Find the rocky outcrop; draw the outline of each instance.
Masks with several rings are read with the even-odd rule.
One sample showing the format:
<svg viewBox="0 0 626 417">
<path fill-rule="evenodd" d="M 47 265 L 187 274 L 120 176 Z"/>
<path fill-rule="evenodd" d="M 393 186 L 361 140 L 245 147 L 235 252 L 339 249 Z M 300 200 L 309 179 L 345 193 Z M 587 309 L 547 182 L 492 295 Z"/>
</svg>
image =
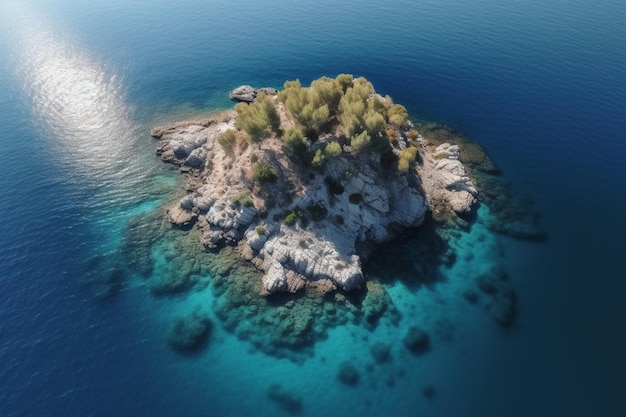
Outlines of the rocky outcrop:
<svg viewBox="0 0 626 417">
<path fill-rule="evenodd" d="M 450 209 L 457 214 L 469 213 L 477 201 L 478 191 L 467 174 L 465 168 L 459 159 L 460 151 L 458 146 L 444 143 L 437 147 L 433 153 L 425 152 L 424 157 L 424 163 L 417 168 L 422 180 L 422 185 L 435 219 L 444 219 L 451 214 Z"/>
<path fill-rule="evenodd" d="M 322 169 L 307 168 L 285 149 L 281 140 L 275 137 L 266 138 L 260 146 L 238 142 L 236 152 L 226 152 L 218 142 L 219 135 L 234 127 L 234 112 L 228 112 L 197 122 L 189 122 L 153 129 L 152 133 L 158 140 L 157 153 L 166 162 L 176 165 L 189 176 L 188 194 L 167 212 L 171 223 L 179 227 L 188 227 L 194 224 L 203 231 L 202 241 L 207 249 L 218 249 L 226 244 L 236 247 L 240 255 L 265 273 L 262 282 L 262 292 L 267 294 L 282 291 L 295 292 L 305 287 L 324 293 L 338 289 L 348 291 L 364 286 L 362 262 L 377 245 L 392 239 L 401 231 L 421 225 L 429 208 L 463 213 L 469 211 L 476 200 L 477 192 L 458 158 L 458 147 L 442 144 L 433 155 L 422 145 L 420 152 L 423 163 L 408 172 L 401 172 L 393 165 L 384 167 L 379 152 L 352 152 L 347 148 L 337 157 L 327 159 Z M 260 163 L 270 166 L 276 176 L 272 182 L 258 183 L 253 174 Z M 231 92 L 231 97 L 241 101 L 253 100 L 257 90 L 243 86 Z M 321 147 L 332 141 L 340 142 L 340 138 L 330 133 L 320 137 L 315 146 Z M 400 136 L 401 146 L 409 146 L 405 131 Z"/>
<path fill-rule="evenodd" d="M 256 89 L 249 85 L 243 85 L 236 88 L 229 93 L 230 99 L 234 101 L 241 102 L 247 102 L 249 103 L 255 101 L 256 97 L 259 92 L 263 92 L 269 95 L 276 95 L 277 91 L 272 88 L 266 88 Z"/>
</svg>

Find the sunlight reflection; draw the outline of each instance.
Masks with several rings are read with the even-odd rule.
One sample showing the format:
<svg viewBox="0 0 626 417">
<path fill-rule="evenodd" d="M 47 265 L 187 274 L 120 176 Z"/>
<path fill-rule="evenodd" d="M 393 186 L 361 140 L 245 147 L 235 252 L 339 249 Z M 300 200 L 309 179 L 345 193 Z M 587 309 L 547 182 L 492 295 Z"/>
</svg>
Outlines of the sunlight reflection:
<svg viewBox="0 0 626 417">
<path fill-rule="evenodd" d="M 105 72 L 102 64 L 92 57 L 74 41 L 55 31 L 45 19 L 23 4 L 9 3 L 0 8 L 0 18 L 9 24 L 5 29 L 9 31 L 13 41 L 11 45 L 15 56 L 17 75 L 22 83 L 26 95 L 32 102 L 33 111 L 38 123 L 44 127 L 44 136 L 51 136 L 56 140 L 53 146 L 59 153 L 59 157 L 87 175 L 103 175 L 105 170 L 114 175 L 123 160 L 129 156 L 138 129 L 131 120 L 132 109 L 124 102 L 122 85 L 115 76 Z"/>
</svg>

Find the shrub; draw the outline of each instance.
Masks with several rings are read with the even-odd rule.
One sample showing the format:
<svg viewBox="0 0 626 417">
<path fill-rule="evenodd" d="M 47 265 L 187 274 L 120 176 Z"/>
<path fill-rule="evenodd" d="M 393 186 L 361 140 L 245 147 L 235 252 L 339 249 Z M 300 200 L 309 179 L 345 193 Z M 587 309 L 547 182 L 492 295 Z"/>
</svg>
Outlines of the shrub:
<svg viewBox="0 0 626 417">
<path fill-rule="evenodd" d="M 408 113 L 405 107 L 398 104 L 394 104 L 388 111 L 389 123 L 393 124 L 399 127 L 402 127 L 406 125 L 408 120 Z"/>
<path fill-rule="evenodd" d="M 311 88 L 319 97 L 322 103 L 326 104 L 330 113 L 337 113 L 339 102 L 344 93 L 343 89 L 338 80 L 326 77 L 322 77 L 316 80 L 311 83 Z"/>
<path fill-rule="evenodd" d="M 401 172 L 408 172 L 410 164 L 409 163 L 406 159 L 400 158 L 398 162 L 398 170 Z"/>
<path fill-rule="evenodd" d="M 297 217 L 296 213 L 292 212 L 291 212 L 285 217 L 284 221 L 287 226 L 291 226 L 295 225 L 296 222 L 298 217 Z"/>
<path fill-rule="evenodd" d="M 333 141 L 333 142 L 328 143 L 325 148 L 324 153 L 328 158 L 334 158 L 340 155 L 342 151 L 342 149 L 341 145 L 337 142 Z"/>
<path fill-rule="evenodd" d="M 253 206 L 253 201 L 251 196 L 249 192 L 245 191 L 242 192 L 234 196 L 231 201 L 235 204 L 237 204 L 243 206 Z"/>
<path fill-rule="evenodd" d="M 348 88 L 352 86 L 353 82 L 353 76 L 350 74 L 340 74 L 336 77 L 336 81 L 343 91 L 345 93 Z"/>
<path fill-rule="evenodd" d="M 286 149 L 287 149 L 293 153 L 302 160 L 306 160 L 308 149 L 308 147 L 301 128 L 295 127 L 296 128 L 291 128 L 285 131 L 282 138 Z"/>
<path fill-rule="evenodd" d="M 407 134 L 408 138 L 412 140 L 416 140 L 419 136 L 419 132 L 413 129 L 412 129 L 407 132 Z"/>
<path fill-rule="evenodd" d="M 328 85 L 329 81 L 325 81 L 320 79 L 315 88 L 311 87 L 303 88 L 298 80 L 294 81 L 286 82 L 284 90 L 280 92 L 278 98 L 284 103 L 286 108 L 301 126 L 308 132 L 318 132 L 323 124 L 328 121 L 330 114 L 330 105 L 334 106 L 333 89 L 332 85 Z M 336 86 L 337 94 L 340 90 Z M 331 100 L 330 104 L 327 100 Z"/>
<path fill-rule="evenodd" d="M 220 134 L 217 139 L 218 142 L 226 154 L 230 156 L 234 156 L 234 148 L 237 142 L 237 138 L 236 131 L 232 129 L 229 129 Z"/>
<path fill-rule="evenodd" d="M 250 157 L 250 161 L 251 163 L 255 163 L 258 162 L 258 157 L 256 153 L 252 153 Z"/>
<path fill-rule="evenodd" d="M 253 176 L 254 180 L 260 184 L 263 184 L 275 182 L 277 178 L 277 175 L 273 167 L 265 163 L 258 163 L 254 169 Z"/>
<path fill-rule="evenodd" d="M 259 143 L 265 138 L 271 135 L 272 131 L 277 132 L 280 126 L 280 118 L 276 110 L 271 97 L 262 92 L 257 95 L 255 102 L 249 104 L 243 103 L 238 103 L 235 107 L 237 114 L 236 127 L 244 131 L 248 136 L 251 142 L 255 143 Z"/>
<path fill-rule="evenodd" d="M 401 151 L 400 152 L 399 157 L 408 161 L 408 162 L 412 162 L 416 159 L 416 155 L 418 150 L 416 147 L 411 146 Z"/>
<path fill-rule="evenodd" d="M 358 135 L 351 138 L 351 145 L 355 150 L 359 152 L 364 150 L 368 148 L 371 142 L 371 138 L 367 132 L 368 131 L 364 131 Z"/>
<path fill-rule="evenodd" d="M 384 131 L 386 125 L 385 118 L 382 114 L 377 112 L 373 110 L 369 110 L 365 116 L 364 120 L 365 124 L 368 134 L 372 137 L 380 137 Z"/>
<path fill-rule="evenodd" d="M 314 168 L 321 169 L 324 167 L 326 160 L 324 155 L 321 150 L 322 149 L 317 149 L 313 158 L 311 162 L 311 164 Z"/>
<path fill-rule="evenodd" d="M 262 225 L 261 227 L 260 225 L 255 227 L 255 232 L 259 235 L 264 235 L 266 234 L 266 230 Z"/>
</svg>

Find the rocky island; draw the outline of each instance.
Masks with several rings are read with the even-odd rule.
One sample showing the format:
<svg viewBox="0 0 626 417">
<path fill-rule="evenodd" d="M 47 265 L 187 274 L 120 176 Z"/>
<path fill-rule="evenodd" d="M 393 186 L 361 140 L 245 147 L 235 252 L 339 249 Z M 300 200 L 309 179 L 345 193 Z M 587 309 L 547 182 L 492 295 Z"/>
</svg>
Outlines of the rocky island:
<svg viewBox="0 0 626 417">
<path fill-rule="evenodd" d="M 460 147 L 447 143 L 429 144 L 413 126 L 404 107 L 378 94 L 367 79 L 342 74 L 334 78 L 321 77 L 304 88 L 299 81 L 287 81 L 281 91 L 243 86 L 231 91 L 231 98 L 239 102 L 235 108 L 202 120 L 186 121 L 152 129 L 151 135 L 158 139 L 157 154 L 166 162 L 176 165 L 187 177 L 187 194 L 166 211 L 170 222 L 180 228 L 199 228 L 202 233 L 202 243 L 207 250 L 216 251 L 227 246 L 262 272 L 262 294 L 305 291 L 324 294 L 337 290 L 350 291 L 365 286 L 362 264 L 378 247 L 408 229 L 420 226 L 428 215 L 442 220 L 470 214 L 478 198 L 478 192 L 460 159 Z"/>
</svg>

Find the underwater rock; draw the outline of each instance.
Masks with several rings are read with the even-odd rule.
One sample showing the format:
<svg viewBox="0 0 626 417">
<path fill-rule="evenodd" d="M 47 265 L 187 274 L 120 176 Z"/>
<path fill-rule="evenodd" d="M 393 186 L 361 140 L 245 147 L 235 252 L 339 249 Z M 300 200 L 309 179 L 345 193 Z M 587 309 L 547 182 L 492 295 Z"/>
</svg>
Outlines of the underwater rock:
<svg viewBox="0 0 626 417">
<path fill-rule="evenodd" d="M 340 364 L 338 370 L 337 376 L 340 382 L 346 385 L 350 386 L 354 386 L 358 385 L 360 378 L 360 374 L 351 362 L 345 361 Z"/>
<path fill-rule="evenodd" d="M 200 350 L 206 343 L 212 328 L 212 323 L 207 313 L 197 307 L 192 313 L 175 319 L 171 327 L 167 338 L 170 345 L 175 350 L 188 353 Z"/>
<path fill-rule="evenodd" d="M 279 384 L 273 384 L 269 386 L 267 391 L 267 395 L 269 399 L 277 404 L 283 410 L 292 414 L 296 414 L 301 413 L 303 408 L 302 399 L 286 390 Z"/>
<path fill-rule="evenodd" d="M 381 364 L 386 363 L 391 361 L 391 345 L 383 342 L 377 342 L 370 346 L 370 351 L 376 363 Z"/>
<path fill-rule="evenodd" d="M 494 320 L 500 325 L 504 327 L 509 327 L 513 324 L 516 313 L 516 294 L 512 285 L 508 280 L 506 272 L 498 267 L 493 267 L 488 271 L 477 276 L 474 280 L 478 288 L 490 298 L 487 302 L 485 306 L 487 310 Z"/>
<path fill-rule="evenodd" d="M 408 350 L 414 354 L 419 355 L 427 352 L 430 348 L 430 339 L 428 335 L 424 330 L 417 326 L 411 326 L 408 330 L 403 340 L 404 345 Z"/>
</svg>

